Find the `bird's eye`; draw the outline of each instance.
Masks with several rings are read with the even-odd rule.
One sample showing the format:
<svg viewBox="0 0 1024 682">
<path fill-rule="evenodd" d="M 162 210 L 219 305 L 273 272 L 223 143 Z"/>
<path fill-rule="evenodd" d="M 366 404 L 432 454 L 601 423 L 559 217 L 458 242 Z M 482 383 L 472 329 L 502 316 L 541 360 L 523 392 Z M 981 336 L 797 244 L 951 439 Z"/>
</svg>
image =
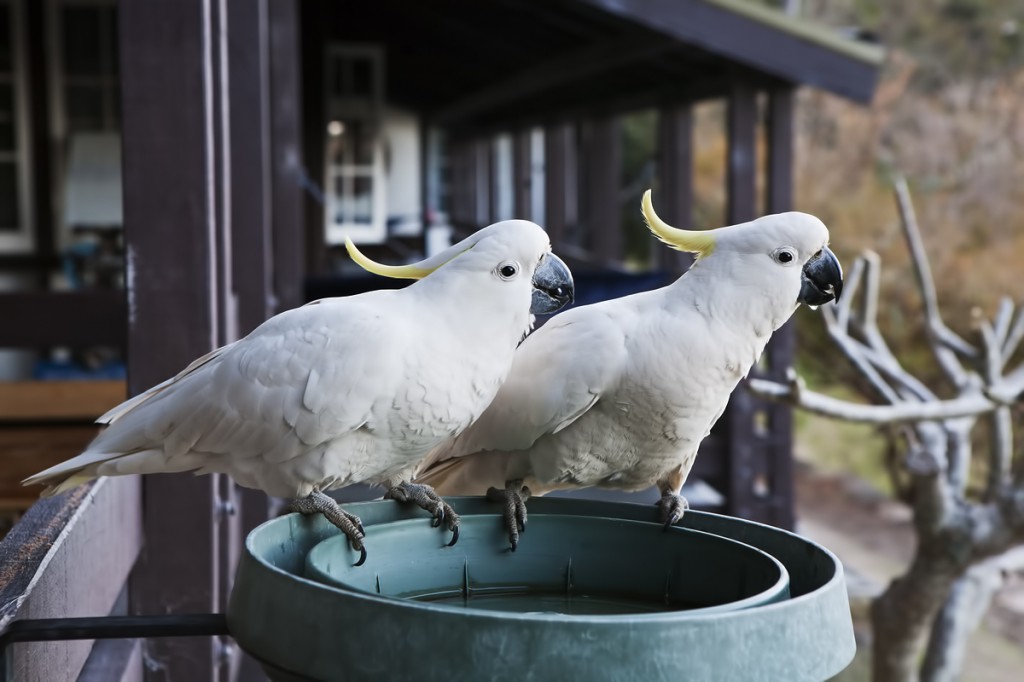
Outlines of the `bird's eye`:
<svg viewBox="0 0 1024 682">
<path fill-rule="evenodd" d="M 511 279 L 517 275 L 519 271 L 519 265 L 514 262 L 506 262 L 499 265 L 497 271 L 500 277 L 505 280 Z"/>
<path fill-rule="evenodd" d="M 773 258 L 779 263 L 784 265 L 792 262 L 795 260 L 796 256 L 794 252 L 791 248 L 786 247 L 776 250 L 773 254 Z"/>
</svg>

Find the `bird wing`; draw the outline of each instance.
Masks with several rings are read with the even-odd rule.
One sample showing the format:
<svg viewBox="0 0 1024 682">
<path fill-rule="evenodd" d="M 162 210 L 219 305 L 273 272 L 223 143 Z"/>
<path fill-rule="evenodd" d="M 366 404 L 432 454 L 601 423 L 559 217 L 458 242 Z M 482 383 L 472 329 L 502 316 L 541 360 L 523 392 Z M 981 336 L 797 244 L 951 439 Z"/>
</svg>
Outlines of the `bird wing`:
<svg viewBox="0 0 1024 682">
<path fill-rule="evenodd" d="M 199 358 L 176 376 L 111 410 L 101 419 L 111 423 L 82 454 L 25 480 L 27 484 L 51 481 L 101 463 L 117 460 L 114 473 L 144 473 L 200 469 L 212 458 L 289 460 L 320 444 L 374 422 L 375 407 L 389 391 L 395 372 L 386 361 L 397 352 L 391 346 L 412 335 L 391 328 L 399 316 L 381 316 L 376 297 L 357 300 L 340 299 L 291 310 L 276 316 L 243 339 Z"/>
<path fill-rule="evenodd" d="M 515 451 L 529 449 L 540 437 L 562 431 L 598 403 L 604 393 L 616 384 L 626 363 L 626 341 L 622 325 L 615 320 L 613 310 L 591 306 L 562 313 L 526 339 L 516 352 L 511 372 L 494 399 L 478 420 L 461 434 L 437 447 L 419 466 L 421 472 L 444 461 L 486 451 Z"/>
</svg>

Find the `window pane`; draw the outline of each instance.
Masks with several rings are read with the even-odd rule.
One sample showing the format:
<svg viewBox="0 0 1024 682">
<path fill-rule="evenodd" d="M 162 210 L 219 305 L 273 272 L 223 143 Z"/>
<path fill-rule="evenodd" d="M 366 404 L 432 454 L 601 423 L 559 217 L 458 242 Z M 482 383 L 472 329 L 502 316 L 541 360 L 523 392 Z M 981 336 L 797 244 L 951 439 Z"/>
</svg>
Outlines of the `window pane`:
<svg viewBox="0 0 1024 682">
<path fill-rule="evenodd" d="M 0 5 L 0 72 L 11 72 L 13 67 L 12 60 L 12 39 L 10 17 L 10 8 L 6 5 Z"/>
<path fill-rule="evenodd" d="M 66 104 L 69 130 L 73 132 L 88 131 L 98 131 L 104 129 L 103 103 L 103 90 L 99 86 L 69 85 L 66 90 Z"/>
<path fill-rule="evenodd" d="M 352 139 L 351 144 L 353 145 L 355 154 L 354 163 L 360 165 L 368 165 L 373 163 L 373 157 L 374 141 L 371 128 L 365 121 L 354 120 L 348 125 L 352 132 Z"/>
<path fill-rule="evenodd" d="M 0 231 L 19 231 L 19 211 L 17 167 L 14 162 L 0 162 Z"/>
<path fill-rule="evenodd" d="M 65 71 L 70 75 L 101 75 L 101 13 L 97 8 L 68 6 L 63 8 L 62 20 L 63 24 L 63 55 Z"/>
<path fill-rule="evenodd" d="M 350 94 L 361 96 L 369 96 L 373 94 L 372 87 L 373 62 L 369 59 L 365 58 L 353 58 L 351 62 L 352 76 L 352 80 Z"/>
<path fill-rule="evenodd" d="M 372 177 L 358 176 L 353 179 L 352 217 L 353 222 L 368 224 L 372 222 Z"/>
<path fill-rule="evenodd" d="M 0 151 L 14 151 L 16 146 L 15 139 L 15 128 L 16 122 L 15 113 L 13 105 L 13 85 L 10 83 L 2 83 L 0 86 Z"/>
<path fill-rule="evenodd" d="M 333 223 L 340 224 L 346 222 L 344 197 L 346 191 L 345 187 L 346 183 L 345 179 L 340 175 L 335 177 L 333 184 L 333 198 L 334 200 L 332 204 L 334 208 L 332 217 Z"/>
</svg>

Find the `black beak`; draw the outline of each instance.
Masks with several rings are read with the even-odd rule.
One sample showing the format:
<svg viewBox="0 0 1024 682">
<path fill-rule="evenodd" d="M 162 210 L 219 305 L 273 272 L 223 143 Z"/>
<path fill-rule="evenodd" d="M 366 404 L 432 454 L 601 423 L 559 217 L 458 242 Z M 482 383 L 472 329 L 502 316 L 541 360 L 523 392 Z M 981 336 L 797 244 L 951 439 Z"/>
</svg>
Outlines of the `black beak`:
<svg viewBox="0 0 1024 682">
<path fill-rule="evenodd" d="M 574 300 L 574 287 L 572 275 L 566 264 L 559 258 L 552 253 L 547 253 L 542 259 L 535 271 L 532 281 L 533 288 L 530 312 L 534 314 L 546 314 L 555 312 Z"/>
<path fill-rule="evenodd" d="M 843 286 L 843 277 L 841 265 L 833 252 L 826 246 L 805 264 L 802 271 L 802 284 L 798 298 L 798 302 L 811 306 L 818 306 L 833 300 L 839 300 Z"/>
</svg>

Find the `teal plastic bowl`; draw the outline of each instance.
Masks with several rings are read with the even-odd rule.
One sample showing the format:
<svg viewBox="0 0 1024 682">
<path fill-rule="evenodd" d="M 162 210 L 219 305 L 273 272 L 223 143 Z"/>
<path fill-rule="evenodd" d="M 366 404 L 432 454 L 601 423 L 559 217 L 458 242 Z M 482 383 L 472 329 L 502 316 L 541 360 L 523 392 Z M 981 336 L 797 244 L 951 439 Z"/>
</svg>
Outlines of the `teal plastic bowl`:
<svg viewBox="0 0 1024 682">
<path fill-rule="evenodd" d="M 439 532 L 418 519 L 377 525 L 372 534 L 373 549 L 364 565 L 353 566 L 358 555 L 341 534 L 318 543 L 306 556 L 305 576 L 342 589 L 417 601 L 417 607 L 468 610 L 492 610 L 528 614 L 539 619 L 564 615 L 623 616 L 625 622 L 639 614 L 687 611 L 704 613 L 742 609 L 789 598 L 789 577 L 783 565 L 765 552 L 727 538 L 685 528 L 673 528 L 666 532 L 654 524 L 611 518 L 534 514 L 517 552 L 509 553 L 506 535 L 494 516 L 470 515 L 463 517 L 458 545 L 438 549 Z"/>
<path fill-rule="evenodd" d="M 829 551 L 795 534 L 759 524 L 706 513 L 688 512 L 678 528 L 662 534 L 653 507 L 570 499 L 530 499 L 530 523 L 515 554 L 507 552 L 498 505 L 475 497 L 450 499 L 466 528 L 455 548 L 443 548 L 450 535 L 431 526 L 424 512 L 387 500 L 345 506 L 364 521 L 369 558 L 363 567 L 351 568 L 356 557 L 322 517 L 285 516 L 263 524 L 248 536 L 229 604 L 228 626 L 239 645 L 259 660 L 272 680 L 379 680 L 413 676 L 418 680 L 687 680 L 820 681 L 835 675 L 849 663 L 856 649 L 841 564 Z M 778 561 L 789 575 L 789 595 L 744 608 L 672 603 L 672 579 L 668 581 L 669 610 L 642 610 L 638 605 L 651 605 L 651 576 L 671 574 L 663 558 L 685 550 L 657 548 L 692 536 L 687 529 L 758 549 Z M 524 584 L 529 565 L 539 571 L 544 562 L 524 559 L 521 574 L 515 564 L 528 552 L 551 556 L 541 582 L 562 599 L 549 609 L 519 598 L 523 611 L 475 607 L 473 589 L 487 587 L 487 570 L 472 557 L 491 553 L 487 564 L 510 571 L 490 574 L 499 588 Z M 564 595 L 550 582 L 560 574 L 576 586 L 586 571 L 596 576 L 588 591 L 622 597 L 620 588 L 627 584 L 626 612 L 566 613 Z M 707 554 L 714 539 L 679 562 L 705 567 L 729 584 L 744 568 L 724 570 Z M 568 566 L 566 549 L 583 538 L 599 546 L 587 552 L 587 567 Z M 400 558 L 414 555 L 446 557 L 445 575 L 437 580 L 403 577 L 408 573 L 441 574 L 440 559 L 399 565 Z M 461 554 L 470 592 L 464 604 L 451 591 Z M 624 547 L 621 537 L 608 542 L 594 528 L 613 529 L 636 532 Z M 448 601 L 426 598 L 417 585 L 448 592 Z M 759 561 L 749 551 L 737 555 L 737 562 Z M 415 546 L 401 546 L 403 533 L 411 533 Z M 310 564 L 319 581 L 311 579 L 306 573 Z M 613 562 L 602 568 L 598 556 Z"/>
</svg>

